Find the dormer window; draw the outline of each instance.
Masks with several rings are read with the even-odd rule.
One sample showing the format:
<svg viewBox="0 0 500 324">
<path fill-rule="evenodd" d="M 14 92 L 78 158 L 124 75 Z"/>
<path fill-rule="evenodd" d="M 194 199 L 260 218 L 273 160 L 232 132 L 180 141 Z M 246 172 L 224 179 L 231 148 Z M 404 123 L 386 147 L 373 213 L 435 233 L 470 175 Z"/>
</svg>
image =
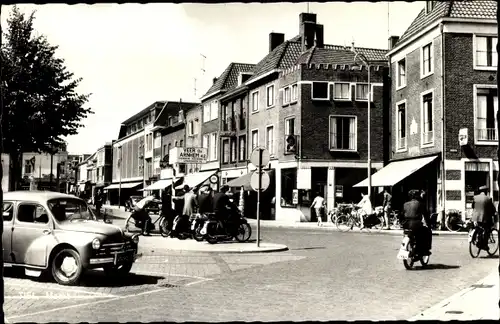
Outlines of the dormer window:
<svg viewBox="0 0 500 324">
<path fill-rule="evenodd" d="M 241 85 L 249 79 L 253 74 L 248 72 L 240 72 L 239 76 L 238 77 L 238 86 Z"/>
</svg>

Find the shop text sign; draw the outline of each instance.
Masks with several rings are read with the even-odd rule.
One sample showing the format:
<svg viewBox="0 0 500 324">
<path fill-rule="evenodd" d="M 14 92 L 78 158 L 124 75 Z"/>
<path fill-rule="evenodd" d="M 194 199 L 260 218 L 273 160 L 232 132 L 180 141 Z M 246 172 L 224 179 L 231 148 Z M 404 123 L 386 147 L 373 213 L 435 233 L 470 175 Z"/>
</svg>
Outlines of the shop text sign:
<svg viewBox="0 0 500 324">
<path fill-rule="evenodd" d="M 178 159 L 178 163 L 199 164 L 201 164 L 206 163 L 207 159 L 207 154 L 208 152 L 207 148 L 202 148 L 188 147 L 186 148 L 181 148 L 179 151 Z"/>
</svg>

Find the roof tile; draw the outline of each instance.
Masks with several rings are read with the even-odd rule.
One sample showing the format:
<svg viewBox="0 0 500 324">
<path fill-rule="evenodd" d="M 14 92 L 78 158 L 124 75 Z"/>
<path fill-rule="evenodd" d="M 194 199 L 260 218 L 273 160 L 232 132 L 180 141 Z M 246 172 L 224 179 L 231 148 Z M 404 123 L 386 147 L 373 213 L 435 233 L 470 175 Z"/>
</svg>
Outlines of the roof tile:
<svg viewBox="0 0 500 324">
<path fill-rule="evenodd" d="M 229 65 L 205 94 L 204 96 L 206 96 L 217 91 L 224 90 L 228 90 L 233 88 L 237 86 L 238 80 L 238 76 L 240 72 L 250 72 L 255 66 L 255 64 L 237 63 L 230 63 Z"/>
</svg>

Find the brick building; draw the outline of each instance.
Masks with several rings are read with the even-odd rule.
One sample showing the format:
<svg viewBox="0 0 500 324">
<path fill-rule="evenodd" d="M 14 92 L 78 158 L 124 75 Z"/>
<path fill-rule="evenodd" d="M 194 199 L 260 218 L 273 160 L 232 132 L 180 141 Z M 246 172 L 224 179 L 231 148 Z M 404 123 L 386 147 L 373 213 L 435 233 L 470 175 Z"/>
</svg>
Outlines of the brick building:
<svg viewBox="0 0 500 324">
<path fill-rule="evenodd" d="M 201 132 L 202 112 L 202 105 L 196 105 L 196 106 L 186 111 L 185 120 L 186 120 L 185 133 L 185 142 L 186 147 L 197 148 L 202 148 Z M 202 165 L 198 164 L 186 164 L 186 168 L 185 173 L 190 174 L 200 171 Z"/>
<path fill-rule="evenodd" d="M 392 91 L 391 110 L 391 163 L 373 177 L 373 184 L 393 186 L 393 195 L 399 203 L 403 202 L 408 189 L 424 189 L 427 193 L 427 203 L 431 212 L 455 209 L 462 211 L 464 217 L 470 217 L 472 196 L 479 186 L 487 185 L 498 203 L 498 187 L 495 181 L 498 172 L 496 115 L 498 108 L 498 100 L 496 80 L 497 62 L 497 3 L 493 1 L 426 1 L 424 8 L 401 37 L 393 37 L 389 40 L 393 45 L 388 54 L 391 66 Z M 459 143 L 459 133 L 464 135 Z"/>
</svg>

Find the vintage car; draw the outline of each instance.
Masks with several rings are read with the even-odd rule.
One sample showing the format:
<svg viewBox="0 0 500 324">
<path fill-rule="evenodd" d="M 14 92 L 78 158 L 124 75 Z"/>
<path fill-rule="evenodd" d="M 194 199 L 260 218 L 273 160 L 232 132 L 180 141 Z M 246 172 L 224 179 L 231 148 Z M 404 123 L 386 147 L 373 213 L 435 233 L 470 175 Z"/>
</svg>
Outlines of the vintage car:
<svg viewBox="0 0 500 324">
<path fill-rule="evenodd" d="M 49 274 L 61 285 L 76 285 L 86 269 L 102 268 L 107 275 L 115 276 L 127 274 L 137 258 L 139 236 L 125 233 L 117 226 L 98 221 L 95 215 L 84 200 L 71 195 L 47 191 L 13 191 L 4 194 L 3 203 L 3 222 L 4 230 L 2 236 L 4 267 L 24 267 L 26 275 L 37 277 L 45 273 Z"/>
</svg>

